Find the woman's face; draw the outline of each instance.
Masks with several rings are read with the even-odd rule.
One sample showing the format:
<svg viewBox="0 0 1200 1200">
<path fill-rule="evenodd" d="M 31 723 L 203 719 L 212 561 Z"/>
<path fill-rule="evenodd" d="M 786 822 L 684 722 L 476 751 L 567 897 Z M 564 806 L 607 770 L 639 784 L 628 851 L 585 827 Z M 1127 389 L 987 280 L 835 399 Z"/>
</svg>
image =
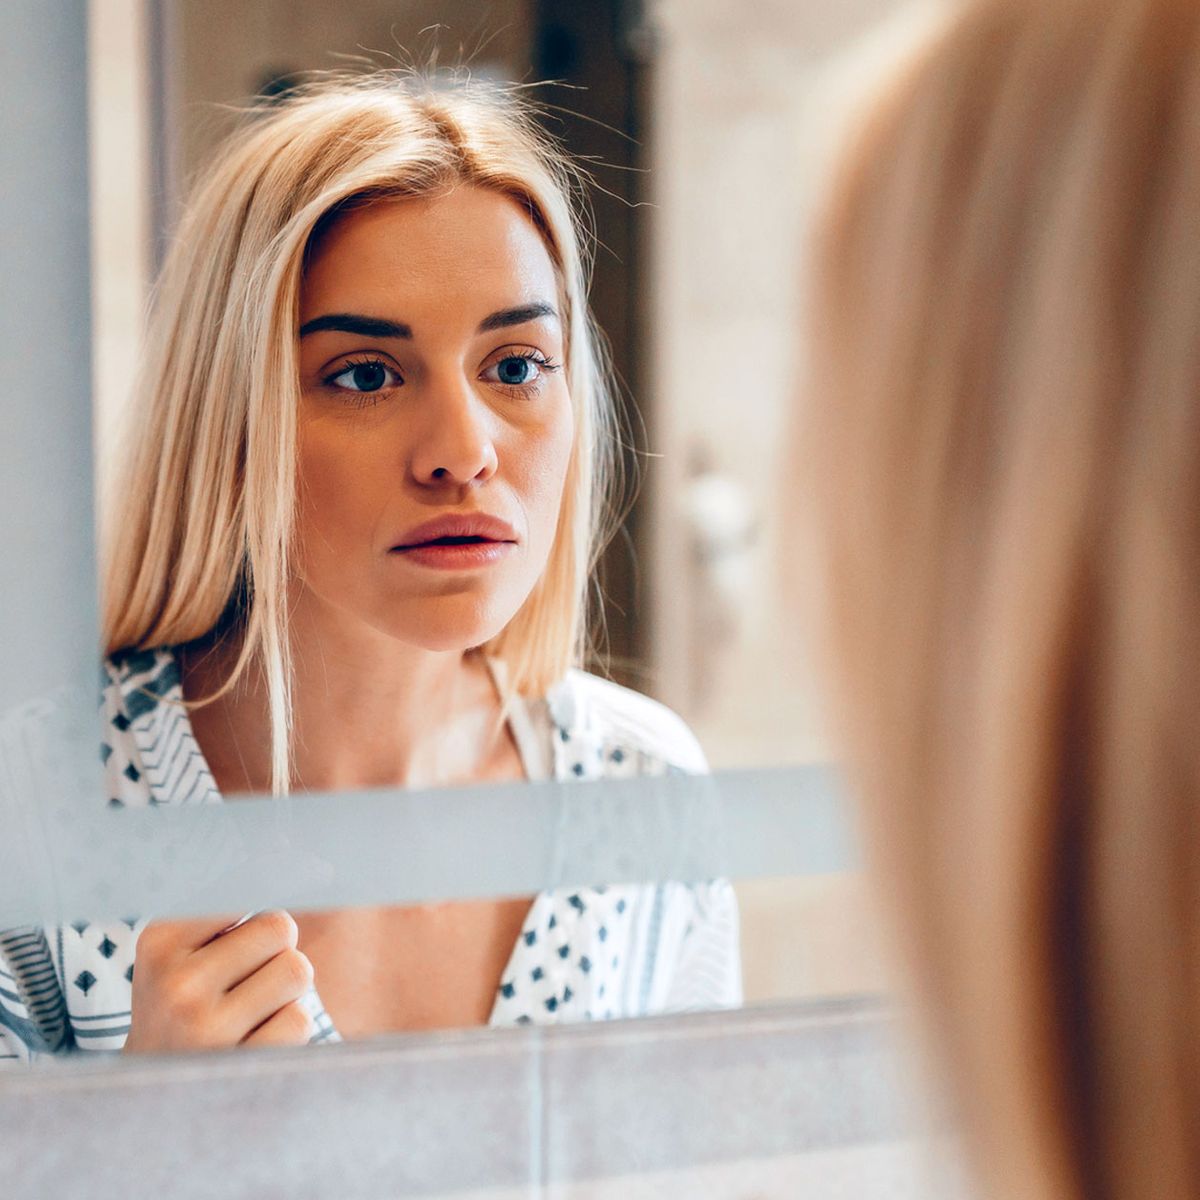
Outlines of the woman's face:
<svg viewBox="0 0 1200 1200">
<path fill-rule="evenodd" d="M 347 213 L 323 235 L 312 256 L 301 288 L 298 573 L 310 600 L 401 641 L 433 650 L 466 650 L 497 635 L 517 612 L 544 570 L 555 536 L 575 427 L 564 367 L 564 338 L 556 273 L 540 234 L 515 202 L 497 193 L 464 185 L 441 197 L 381 201 Z"/>
</svg>

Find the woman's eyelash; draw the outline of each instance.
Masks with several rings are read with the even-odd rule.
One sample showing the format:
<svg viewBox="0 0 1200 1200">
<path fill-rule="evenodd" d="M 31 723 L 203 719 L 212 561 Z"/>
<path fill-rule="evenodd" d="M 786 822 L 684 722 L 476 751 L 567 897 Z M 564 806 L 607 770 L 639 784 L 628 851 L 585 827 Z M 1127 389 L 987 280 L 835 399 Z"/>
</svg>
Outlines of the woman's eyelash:
<svg viewBox="0 0 1200 1200">
<path fill-rule="evenodd" d="M 386 360 L 373 354 L 361 354 L 341 360 L 335 369 L 324 374 L 323 384 L 339 393 L 346 402 L 361 407 L 376 404 L 382 394 L 405 383 L 398 369 Z M 513 381 L 494 378 L 493 383 L 517 392 L 527 392 L 536 387 L 541 373 L 552 373 L 561 370 L 561 364 L 539 350 L 531 348 L 515 348 L 494 359 L 487 372 L 497 371 L 503 363 L 516 361 L 532 363 L 538 374 L 532 379 Z M 360 367 L 374 368 L 383 373 L 385 378 L 379 381 L 378 386 L 345 386 L 337 382 Z M 388 381 L 388 376 L 395 376 L 394 381 Z"/>
<path fill-rule="evenodd" d="M 559 365 L 538 349 L 530 348 L 514 348 L 496 355 L 482 373 L 482 377 L 495 385 L 508 390 L 514 396 L 530 397 L 540 392 L 543 376 L 559 370 Z M 519 378 L 511 378 L 514 364 Z"/>
<path fill-rule="evenodd" d="M 496 363 L 502 362 L 506 360 L 517 359 L 534 363 L 540 370 L 551 372 L 560 371 L 561 365 L 539 351 L 533 350 L 516 350 L 504 354 L 497 359 Z"/>
<path fill-rule="evenodd" d="M 335 381 L 358 366 L 376 366 L 400 378 L 400 372 L 393 366 L 381 358 L 369 354 L 343 359 L 334 370 L 326 374 L 323 381 L 326 385 L 333 385 Z"/>
</svg>

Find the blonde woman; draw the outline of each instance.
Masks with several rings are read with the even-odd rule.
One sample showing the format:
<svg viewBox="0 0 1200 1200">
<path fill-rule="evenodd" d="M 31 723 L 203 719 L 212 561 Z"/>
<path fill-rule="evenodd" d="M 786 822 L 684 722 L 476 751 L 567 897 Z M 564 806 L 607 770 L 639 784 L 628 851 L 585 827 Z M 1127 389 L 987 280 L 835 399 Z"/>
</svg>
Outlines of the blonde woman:
<svg viewBox="0 0 1200 1200">
<path fill-rule="evenodd" d="M 991 0 L 968 7 L 874 113 L 843 171 L 820 251 L 812 444 L 824 466 L 812 476 L 828 566 L 828 618 L 849 758 L 879 862 L 892 886 L 954 1102 L 971 1138 L 987 1196 L 1036 1200 L 1180 1200 L 1200 1195 L 1200 867 L 1200 764 L 1194 704 L 1200 653 L 1200 7 L 1190 0 Z"/>
<path fill-rule="evenodd" d="M 249 122 L 205 173 L 178 230 L 156 294 L 141 383 L 109 487 L 104 599 L 107 647 L 104 751 L 112 805 L 215 803 L 223 794 L 437 785 L 507 779 L 591 779 L 705 768 L 700 749 L 680 720 L 654 702 L 579 671 L 589 575 L 600 539 L 612 440 L 608 385 L 586 307 L 586 278 L 569 166 L 512 98 L 474 84 L 435 86 L 386 76 L 316 88 Z M 230 930 L 233 918 L 16 932 L 4 940 L 0 1027 L 12 1058 L 61 1049 L 158 1050 L 306 1042 L 399 1029 L 595 1019 L 738 1002 L 740 993 L 735 902 L 727 883 L 624 887 L 415 908 L 257 915 Z"/>
</svg>

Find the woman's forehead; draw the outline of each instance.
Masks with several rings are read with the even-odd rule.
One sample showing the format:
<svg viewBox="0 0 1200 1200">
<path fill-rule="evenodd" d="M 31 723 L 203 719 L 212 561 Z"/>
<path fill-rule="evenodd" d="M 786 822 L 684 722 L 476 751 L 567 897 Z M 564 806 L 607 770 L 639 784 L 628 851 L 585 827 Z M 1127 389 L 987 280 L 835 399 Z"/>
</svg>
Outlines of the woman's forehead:
<svg viewBox="0 0 1200 1200">
<path fill-rule="evenodd" d="M 418 333 L 421 312 L 443 321 L 449 308 L 469 320 L 512 305 L 555 301 L 559 291 L 557 272 L 542 236 L 518 201 L 501 193 L 464 184 L 438 196 L 382 199 L 347 211 L 326 230 L 309 257 L 301 292 L 301 324 L 326 312 L 372 312 L 406 322 Z"/>
</svg>

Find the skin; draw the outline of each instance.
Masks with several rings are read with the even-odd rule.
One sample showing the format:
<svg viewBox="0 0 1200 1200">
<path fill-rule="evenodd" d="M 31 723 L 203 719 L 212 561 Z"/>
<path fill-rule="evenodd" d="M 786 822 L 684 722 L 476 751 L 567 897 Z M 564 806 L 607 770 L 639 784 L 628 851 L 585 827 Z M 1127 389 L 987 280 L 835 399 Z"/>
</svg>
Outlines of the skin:
<svg viewBox="0 0 1200 1200">
<path fill-rule="evenodd" d="M 233 930 L 225 932 L 238 918 L 231 916 L 149 925 L 139 937 L 132 993 L 134 1019 L 124 1048 L 131 1052 L 218 1048 L 240 1043 L 252 1045 L 303 1044 L 313 1033 L 310 1019 L 298 1002 L 314 979 L 311 961 L 297 949 L 298 926 L 287 912 L 261 913 Z"/>
<path fill-rule="evenodd" d="M 376 786 L 424 787 L 522 776 L 521 763 L 477 648 L 505 628 L 540 578 L 554 541 L 575 429 L 566 382 L 558 280 L 544 242 L 522 209 L 500 194 L 464 186 L 436 197 L 378 202 L 342 216 L 312 252 L 300 296 L 297 573 L 292 585 L 295 771 L 300 789 L 345 790 Z M 329 1014 L 345 1035 L 484 1023 L 530 899 L 306 914 L 263 914 L 227 933 L 233 918 L 152 924 L 139 942 L 128 1050 L 165 1050 L 267 1042 L 302 1044 L 311 1033 L 294 1003 L 314 975 Z M 193 712 L 193 731 L 224 794 L 270 791 L 269 735 L 264 681 L 252 676 L 234 692 Z M 482 512 L 509 523 L 515 537 L 496 563 L 471 570 L 432 570 L 393 550 L 411 528 L 438 516 Z M 210 694 L 228 672 L 236 646 L 183 657 L 185 696 Z M 341 319 L 349 314 L 398 327 L 385 332 Z"/>
</svg>

